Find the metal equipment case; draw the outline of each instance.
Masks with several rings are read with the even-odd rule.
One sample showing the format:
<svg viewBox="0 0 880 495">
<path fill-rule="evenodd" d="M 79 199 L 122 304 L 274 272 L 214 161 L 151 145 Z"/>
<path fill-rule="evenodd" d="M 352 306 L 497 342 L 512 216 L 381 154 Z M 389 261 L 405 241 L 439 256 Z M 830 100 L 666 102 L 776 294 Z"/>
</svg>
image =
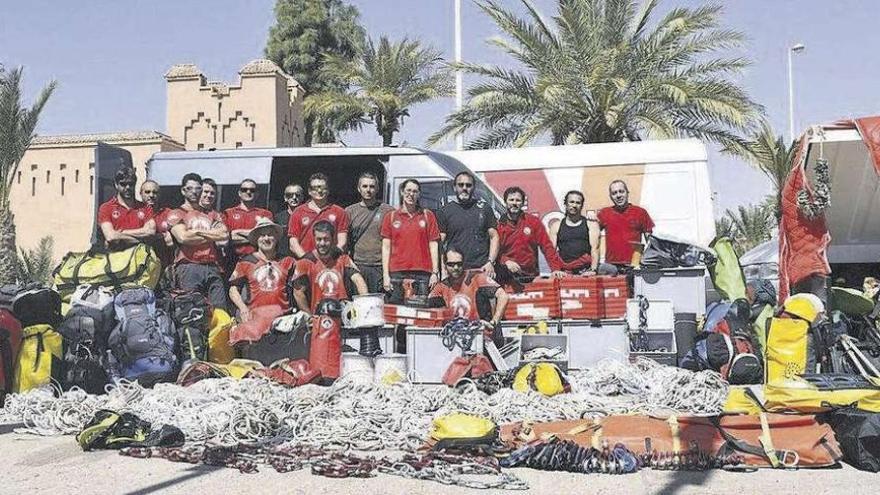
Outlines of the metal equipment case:
<svg viewBox="0 0 880 495">
<path fill-rule="evenodd" d="M 705 267 L 698 267 L 689 267 L 662 269 L 642 269 L 633 271 L 634 281 L 634 292 L 636 296 L 641 295 L 649 299 L 657 299 L 672 300 L 675 313 L 693 313 L 698 316 L 706 314 L 706 272 Z"/>
</svg>

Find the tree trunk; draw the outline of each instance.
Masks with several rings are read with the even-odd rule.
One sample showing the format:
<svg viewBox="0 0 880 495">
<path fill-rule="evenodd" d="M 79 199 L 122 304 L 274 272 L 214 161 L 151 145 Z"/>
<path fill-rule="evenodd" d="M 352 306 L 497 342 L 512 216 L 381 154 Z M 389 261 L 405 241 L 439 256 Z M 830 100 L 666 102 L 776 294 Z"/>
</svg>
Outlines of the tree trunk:
<svg viewBox="0 0 880 495">
<path fill-rule="evenodd" d="M 5 284 L 11 284 L 16 282 L 17 266 L 16 235 L 14 221 L 14 216 L 7 201 L 5 204 L 0 205 L 0 285 Z"/>
<path fill-rule="evenodd" d="M 382 135 L 383 143 L 383 147 L 387 147 L 391 145 L 393 140 L 393 132 L 384 132 Z"/>
</svg>

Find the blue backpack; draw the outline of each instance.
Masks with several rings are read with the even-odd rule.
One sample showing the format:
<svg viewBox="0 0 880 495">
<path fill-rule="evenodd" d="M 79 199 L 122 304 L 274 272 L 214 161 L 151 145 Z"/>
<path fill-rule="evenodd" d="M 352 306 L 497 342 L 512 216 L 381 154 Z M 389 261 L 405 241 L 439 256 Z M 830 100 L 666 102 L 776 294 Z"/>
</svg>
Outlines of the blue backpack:
<svg viewBox="0 0 880 495">
<path fill-rule="evenodd" d="M 177 355 L 177 333 L 172 320 L 166 312 L 155 308 L 155 297 L 150 289 L 141 287 L 122 291 L 116 298 L 115 307 L 119 322 L 111 333 L 108 341 L 112 368 L 116 379 L 137 380 L 142 386 L 150 387 L 156 383 L 175 381 L 179 366 Z"/>
</svg>

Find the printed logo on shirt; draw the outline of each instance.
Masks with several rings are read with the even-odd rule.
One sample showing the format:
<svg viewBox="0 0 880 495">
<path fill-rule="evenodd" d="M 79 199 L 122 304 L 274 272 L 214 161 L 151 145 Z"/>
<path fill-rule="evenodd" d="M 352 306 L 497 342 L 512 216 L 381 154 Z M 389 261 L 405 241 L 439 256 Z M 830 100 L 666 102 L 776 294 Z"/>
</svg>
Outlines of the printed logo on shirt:
<svg viewBox="0 0 880 495">
<path fill-rule="evenodd" d="M 318 285 L 323 295 L 335 295 L 340 285 L 339 276 L 334 270 L 324 269 L 318 274 L 317 279 Z"/>
<path fill-rule="evenodd" d="M 211 219 L 205 216 L 199 215 L 194 215 L 189 217 L 186 224 L 189 230 L 210 230 L 212 225 Z"/>
<path fill-rule="evenodd" d="M 401 226 L 401 222 L 398 220 L 394 220 L 392 224 L 392 227 L 396 229 L 399 229 Z"/>
<path fill-rule="evenodd" d="M 121 212 L 119 210 L 115 209 L 114 209 L 111 214 L 111 215 L 113 219 L 117 219 L 121 216 Z"/>
<path fill-rule="evenodd" d="M 454 317 L 468 318 L 471 312 L 471 305 L 470 298 L 465 295 L 461 294 L 456 294 L 453 298 L 451 304 L 453 311 Z"/>
<path fill-rule="evenodd" d="M 278 288 L 281 277 L 281 272 L 272 262 L 258 267 L 254 271 L 254 277 L 262 291 L 266 292 L 270 292 L 274 291 Z"/>
<path fill-rule="evenodd" d="M 426 223 L 424 219 L 420 219 L 418 223 L 421 228 L 426 228 Z"/>
<path fill-rule="evenodd" d="M 332 223 L 335 222 L 337 217 L 336 216 L 335 214 L 331 214 L 328 216 L 328 220 Z"/>
<path fill-rule="evenodd" d="M 323 318 L 321 321 L 321 327 L 325 330 L 327 330 L 331 328 L 332 324 L 332 320 L 329 318 Z"/>
<path fill-rule="evenodd" d="M 142 220 L 145 218 L 145 213 L 142 211 L 138 211 L 137 213 L 137 217 Z"/>
<path fill-rule="evenodd" d="M 242 216 L 238 213 L 233 213 L 233 219 L 235 220 L 239 220 L 241 217 Z"/>
<path fill-rule="evenodd" d="M 308 217 L 303 217 L 301 223 L 304 225 L 308 225 L 310 222 L 310 218 Z"/>
<path fill-rule="evenodd" d="M 526 227 L 523 229 L 523 233 L 527 236 L 530 235 L 532 231 L 530 227 Z"/>
</svg>

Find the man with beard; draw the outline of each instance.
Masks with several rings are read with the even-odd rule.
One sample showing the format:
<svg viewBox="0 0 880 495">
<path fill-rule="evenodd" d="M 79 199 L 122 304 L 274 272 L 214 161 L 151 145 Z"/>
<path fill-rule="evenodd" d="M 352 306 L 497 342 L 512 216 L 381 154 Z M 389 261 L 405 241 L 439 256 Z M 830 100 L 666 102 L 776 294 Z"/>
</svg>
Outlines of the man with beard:
<svg viewBox="0 0 880 495">
<path fill-rule="evenodd" d="M 146 180 L 141 184 L 140 192 L 142 200 L 152 209 L 156 232 L 147 241 L 157 254 L 161 262 L 163 269 L 172 263 L 174 252 L 174 246 L 169 227 L 167 223 L 167 217 L 171 209 L 164 207 L 160 207 L 158 203 L 160 188 L 159 184 L 153 180 Z"/>
<path fill-rule="evenodd" d="M 233 262 L 237 262 L 241 257 L 255 252 L 255 246 L 249 239 L 250 230 L 255 227 L 259 218 L 274 220 L 271 212 L 255 205 L 256 201 L 257 185 L 253 179 L 244 179 L 240 184 L 238 193 L 240 201 L 239 205 L 224 210 L 224 222 L 230 231 L 230 240 L 233 251 Z"/>
<path fill-rule="evenodd" d="M 602 208 L 598 214 L 599 227 L 605 231 L 604 252 L 605 262 L 620 267 L 627 267 L 631 265 L 635 245 L 643 241 L 643 235 L 649 234 L 653 231 L 654 223 L 646 210 L 629 202 L 629 193 L 627 184 L 623 181 L 618 179 L 611 182 L 609 186 L 609 195 L 614 206 Z"/>
<path fill-rule="evenodd" d="M 314 232 L 313 228 L 316 223 L 323 220 L 332 224 L 337 238 L 337 246 L 341 252 L 346 248 L 349 219 L 344 209 L 339 206 L 329 202 L 329 190 L 327 176 L 321 173 L 315 173 L 310 176 L 308 183 L 310 200 L 296 208 L 291 215 L 288 229 L 291 253 L 298 259 L 304 256 L 315 248 Z"/>
<path fill-rule="evenodd" d="M 474 198 L 476 180 L 470 172 L 462 171 L 455 176 L 454 184 L 458 201 L 449 203 L 437 211 L 437 219 L 445 249 L 453 248 L 463 255 L 464 269 L 479 269 L 490 278 L 495 276 L 494 265 L 497 260 L 499 240 L 496 218 L 491 208 L 485 201 Z"/>
<path fill-rule="evenodd" d="M 549 237 L 556 248 L 563 263 L 562 269 L 570 273 L 591 273 L 597 270 L 599 259 L 599 228 L 595 218 L 588 218 L 582 214 L 585 198 L 582 192 L 573 190 L 564 195 L 563 206 L 566 214 L 562 219 L 551 225 Z"/>
<path fill-rule="evenodd" d="M 293 212 L 305 200 L 305 192 L 301 186 L 297 184 L 289 184 L 284 188 L 283 196 L 285 207 L 281 210 L 275 213 L 275 220 L 282 228 L 283 235 L 278 247 L 278 254 L 282 256 L 291 256 L 289 245 L 289 235 L 288 228 L 290 218 Z"/>
<path fill-rule="evenodd" d="M 115 175 L 114 182 L 117 194 L 98 208 L 98 224 L 107 247 L 112 250 L 124 249 L 138 243 L 145 242 L 156 233 L 155 223 L 153 219 L 153 211 L 150 206 L 135 199 L 136 175 L 134 168 L 126 167 L 118 170 Z"/>
<path fill-rule="evenodd" d="M 435 307 L 452 307 L 454 317 L 459 317 L 471 320 L 481 320 L 484 325 L 484 336 L 490 339 L 494 337 L 496 327 L 503 317 L 508 301 L 508 296 L 506 291 L 484 273 L 479 270 L 465 270 L 463 254 L 453 249 L 448 249 L 445 254 L 445 261 L 448 277 L 436 285 L 432 290 L 429 296 L 429 305 Z M 495 301 L 494 311 L 491 305 L 491 299 L 494 295 Z"/>
<path fill-rule="evenodd" d="M 358 191 L 361 197 L 361 201 L 347 207 L 345 211 L 350 220 L 348 243 L 349 253 L 367 283 L 368 290 L 372 293 L 379 293 L 383 290 L 382 259 L 382 238 L 380 234 L 380 228 L 383 222 L 383 216 L 394 208 L 382 202 L 377 198 L 378 180 L 376 176 L 368 171 L 358 177 Z"/>
<path fill-rule="evenodd" d="M 504 190 L 504 199 L 507 211 L 498 222 L 499 244 L 499 263 L 496 269 L 499 282 L 504 283 L 521 282 L 530 282 L 539 274 L 538 259 L 538 249 L 540 248 L 554 276 L 562 276 L 562 262 L 547 233 L 542 222 L 537 216 L 524 213 L 522 209 L 526 199 L 526 194 L 521 188 L 514 186 Z"/>
<path fill-rule="evenodd" d="M 366 283 L 351 259 L 339 249 L 335 226 L 328 221 L 320 220 L 312 226 L 315 248 L 296 262 L 292 278 L 294 299 L 299 309 L 314 314 L 322 300 L 342 301 L 350 298 L 352 291 L 362 295 L 368 293 Z"/>
<path fill-rule="evenodd" d="M 196 173 L 187 173 L 182 180 L 181 193 L 184 198 L 183 205 L 169 213 L 167 221 L 177 249 L 174 264 L 174 279 L 176 288 L 188 291 L 198 291 L 205 295 L 214 307 L 226 310 L 228 306 L 225 287 L 220 268 L 220 256 L 216 243 L 228 239 L 228 231 L 219 213 L 213 210 L 205 211 L 198 205 L 202 195 L 202 178 Z"/>
</svg>

